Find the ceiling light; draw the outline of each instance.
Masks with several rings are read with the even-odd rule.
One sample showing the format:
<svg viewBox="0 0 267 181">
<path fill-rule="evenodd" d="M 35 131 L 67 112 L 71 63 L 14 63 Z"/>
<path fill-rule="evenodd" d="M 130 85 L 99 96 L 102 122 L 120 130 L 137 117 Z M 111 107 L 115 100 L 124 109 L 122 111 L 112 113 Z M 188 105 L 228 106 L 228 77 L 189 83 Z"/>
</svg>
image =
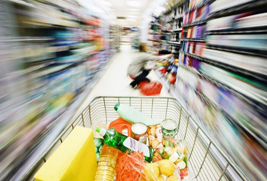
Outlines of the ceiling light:
<svg viewBox="0 0 267 181">
<path fill-rule="evenodd" d="M 141 2 L 138 0 L 128 0 L 127 3 L 128 6 L 137 7 L 141 6 Z"/>
</svg>

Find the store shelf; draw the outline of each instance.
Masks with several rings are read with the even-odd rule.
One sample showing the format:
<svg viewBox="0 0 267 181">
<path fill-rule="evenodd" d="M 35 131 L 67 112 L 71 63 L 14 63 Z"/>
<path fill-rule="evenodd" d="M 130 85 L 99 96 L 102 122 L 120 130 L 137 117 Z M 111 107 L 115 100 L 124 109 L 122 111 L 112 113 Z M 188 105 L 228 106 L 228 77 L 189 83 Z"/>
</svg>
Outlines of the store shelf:
<svg viewBox="0 0 267 181">
<path fill-rule="evenodd" d="M 159 42 L 160 42 L 160 40 L 150 39 L 148 39 L 148 41 Z"/>
<path fill-rule="evenodd" d="M 182 28 L 178 28 L 180 29 L 174 29 L 171 31 L 176 32 L 181 32 L 182 30 Z"/>
<path fill-rule="evenodd" d="M 187 0 L 182 0 L 180 1 L 172 7 L 165 12 L 164 15 L 166 15 L 170 13 L 171 13 L 171 11 L 178 7 L 183 5 L 186 1 Z"/>
<path fill-rule="evenodd" d="M 245 54 L 250 55 L 263 57 L 267 57 L 267 52 L 265 51 L 253 49 L 241 48 L 237 47 L 225 46 L 221 46 L 208 44 L 207 47 L 211 49 L 224 51 L 236 53 Z"/>
<path fill-rule="evenodd" d="M 207 21 L 207 19 L 204 20 L 195 22 L 186 24 L 182 24 L 182 27 L 187 27 L 199 25 L 205 24 Z"/>
<path fill-rule="evenodd" d="M 33 4 L 22 0 L 7 0 L 7 2 L 17 5 L 29 8 L 41 9 L 37 7 Z"/>
<path fill-rule="evenodd" d="M 227 111 L 222 108 L 218 103 L 211 100 L 204 94 L 201 92 L 200 92 L 192 87 L 183 80 L 180 78 L 179 77 L 179 81 L 181 81 L 185 84 L 187 84 L 193 91 L 194 89 L 195 94 L 199 96 L 199 98 L 205 102 L 209 105 L 210 105 L 216 109 L 214 110 L 216 110 L 223 114 L 228 120 L 232 122 L 232 124 L 236 124 L 241 128 L 248 133 L 263 145 L 265 145 L 261 139 L 262 136 L 264 136 L 266 140 L 267 137 L 261 133 L 259 132 L 255 129 L 254 128 L 252 132 L 248 127 L 247 127 L 235 118 L 235 115 L 231 115 L 227 113 Z"/>
<path fill-rule="evenodd" d="M 163 32 L 160 34 L 168 35 L 172 35 L 174 33 L 172 32 Z"/>
<path fill-rule="evenodd" d="M 152 23 L 151 25 L 159 26 L 162 27 L 162 25 L 158 23 Z"/>
<path fill-rule="evenodd" d="M 224 69 L 227 70 L 241 74 L 258 79 L 258 80 L 266 82 L 267 80 L 267 75 L 258 73 L 259 72 L 254 72 L 244 68 L 237 66 L 232 65 L 225 63 L 213 60 L 205 58 L 206 57 L 199 56 L 195 54 L 191 54 L 187 52 L 181 51 L 180 52 L 188 56 L 195 58 L 199 60 L 216 66 Z"/>
<path fill-rule="evenodd" d="M 36 42 L 41 41 L 41 42 L 46 41 L 52 41 L 55 39 L 51 37 L 8 37 L 10 38 L 1 37 L 0 41 L 1 40 L 3 42 L 30 42 L 28 41 L 32 42 Z"/>
<path fill-rule="evenodd" d="M 180 40 L 182 41 L 186 41 L 199 42 L 205 42 L 205 39 L 193 38 L 181 38 Z"/>
<path fill-rule="evenodd" d="M 170 41 L 167 43 L 175 45 L 179 45 L 180 47 L 181 43 L 179 42 Z"/>
<path fill-rule="evenodd" d="M 207 35 L 216 35 L 233 34 L 249 34 L 266 33 L 267 31 L 267 26 L 258 26 L 260 27 L 255 27 L 239 28 L 226 29 L 220 30 L 216 30 L 206 31 Z"/>
<path fill-rule="evenodd" d="M 214 12 L 209 15 L 207 19 L 209 20 L 225 16 L 227 16 L 240 13 L 254 9 L 263 7 L 267 5 L 267 1 L 265 0 L 255 0 L 253 1 L 248 2 L 235 6 L 231 7 L 218 11 Z"/>
<path fill-rule="evenodd" d="M 151 32 L 148 34 L 155 35 L 160 35 L 160 33 L 158 32 Z"/>
<path fill-rule="evenodd" d="M 84 89 L 82 93 L 79 94 L 69 107 L 63 110 L 61 110 L 60 114 L 50 115 L 49 114 L 50 119 L 57 119 L 54 121 L 58 123 L 52 128 L 49 134 L 46 138 L 44 138 L 40 144 L 29 157 L 27 161 L 24 164 L 21 170 L 17 173 L 16 178 L 23 180 L 27 179 L 28 175 L 24 173 L 30 173 L 36 168 L 32 167 L 32 166 L 39 162 L 40 162 L 47 150 L 51 149 L 54 144 L 53 143 L 56 139 L 59 134 L 63 131 L 68 124 L 74 114 L 78 108 L 84 101 L 90 92 L 96 84 L 108 67 L 110 63 L 110 61 L 105 61 L 108 62 L 101 69 L 101 70 L 96 73 L 91 80 Z"/>
<path fill-rule="evenodd" d="M 213 2 L 217 0 L 205 0 L 204 2 L 199 5 L 189 9 L 190 10 L 185 11 L 185 13 L 187 13 L 200 8 L 206 5 L 213 3 Z"/>
<path fill-rule="evenodd" d="M 178 21 L 178 20 L 183 18 L 183 15 L 179 15 L 181 16 L 176 17 L 169 21 L 166 22 L 168 23 L 172 23 L 176 21 Z"/>
<path fill-rule="evenodd" d="M 250 104 L 251 104 L 254 106 L 256 106 L 258 104 L 261 104 L 267 106 L 262 102 L 257 101 L 253 98 L 254 97 L 249 97 L 243 93 L 242 93 L 238 90 L 235 89 L 228 85 L 226 85 L 223 83 L 217 80 L 216 80 L 209 76 L 204 73 L 198 71 L 194 68 L 185 66 L 186 65 L 179 64 L 180 67 L 182 67 L 195 74 L 202 78 L 207 80 L 213 84 L 219 87 L 221 87 L 227 90 L 238 97 Z M 252 103 L 256 101 L 257 102 L 257 104 L 252 104 Z M 244 89 L 243 92 L 246 92 Z"/>
</svg>

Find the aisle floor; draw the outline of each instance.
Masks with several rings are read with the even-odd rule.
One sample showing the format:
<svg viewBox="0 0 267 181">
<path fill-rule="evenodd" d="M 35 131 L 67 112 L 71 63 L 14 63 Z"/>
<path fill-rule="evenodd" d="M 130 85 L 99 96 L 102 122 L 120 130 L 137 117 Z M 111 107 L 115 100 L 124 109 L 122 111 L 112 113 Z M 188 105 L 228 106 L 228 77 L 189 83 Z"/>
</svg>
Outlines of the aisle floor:
<svg viewBox="0 0 267 181">
<path fill-rule="evenodd" d="M 75 116 L 73 117 L 75 118 L 77 114 L 81 112 L 90 102 L 94 97 L 101 96 L 142 96 L 142 95 L 138 89 L 132 89 L 129 84 L 132 80 L 127 76 L 127 70 L 128 66 L 131 62 L 133 57 L 137 52 L 131 48 L 132 47 L 128 44 L 122 44 L 120 49 L 121 51 L 113 56 L 109 65 L 106 71 L 92 90 L 87 97 L 83 103 L 77 111 Z M 152 70 L 148 76 L 149 79 L 153 81 L 160 81 L 158 77 L 153 70 Z M 162 97 L 170 96 L 167 90 L 163 87 L 163 88 L 160 95 L 158 96 L 164 96 Z"/>
</svg>

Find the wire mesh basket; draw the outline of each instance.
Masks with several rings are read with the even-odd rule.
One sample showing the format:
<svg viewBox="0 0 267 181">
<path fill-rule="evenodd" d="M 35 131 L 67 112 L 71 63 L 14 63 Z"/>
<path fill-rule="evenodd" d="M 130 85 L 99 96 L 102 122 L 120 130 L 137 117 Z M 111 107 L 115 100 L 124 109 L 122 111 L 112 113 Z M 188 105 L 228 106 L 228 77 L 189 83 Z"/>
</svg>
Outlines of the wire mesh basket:
<svg viewBox="0 0 267 181">
<path fill-rule="evenodd" d="M 100 123 L 104 123 L 106 124 L 118 118 L 118 114 L 114 109 L 114 105 L 118 103 L 132 106 L 134 108 L 151 117 L 156 121 L 167 119 L 177 120 L 178 126 L 178 133 L 177 137 L 180 139 L 185 139 L 188 147 L 188 168 L 193 180 L 210 181 L 246 180 L 242 174 L 234 165 L 223 153 L 209 137 L 205 132 L 183 107 L 181 105 L 176 99 L 165 97 L 96 97 L 91 102 L 81 113 L 62 133 L 46 153 L 35 166 L 29 175 L 33 175 L 55 150 L 64 140 L 74 128 L 76 126 L 81 126 L 91 128 Z"/>
</svg>

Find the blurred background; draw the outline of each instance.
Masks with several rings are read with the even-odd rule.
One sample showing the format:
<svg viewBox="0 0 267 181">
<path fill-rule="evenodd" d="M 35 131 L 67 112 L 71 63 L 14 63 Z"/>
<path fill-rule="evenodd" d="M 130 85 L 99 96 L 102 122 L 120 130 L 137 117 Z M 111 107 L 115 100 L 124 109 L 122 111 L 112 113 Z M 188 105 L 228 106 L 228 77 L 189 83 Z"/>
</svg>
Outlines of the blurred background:
<svg viewBox="0 0 267 181">
<path fill-rule="evenodd" d="M 109 68 L 107 67 L 125 50 L 124 46 L 128 45 L 133 53 L 123 57 L 124 61 L 129 61 L 138 48 L 139 42 L 146 42 L 150 47 L 149 52 L 155 55 L 174 53 L 174 58 L 158 64 L 155 72 L 161 82 L 168 91 L 167 95 L 177 98 L 193 117 L 237 167 L 240 172 L 248 180 L 267 180 L 267 174 L 267 74 L 267 0 L 101 0 L 0 0 L 0 180 L 28 180 L 32 169 L 52 143 L 73 118 L 77 111 L 85 101 L 99 80 Z M 117 63 L 115 67 L 121 66 Z"/>
</svg>

